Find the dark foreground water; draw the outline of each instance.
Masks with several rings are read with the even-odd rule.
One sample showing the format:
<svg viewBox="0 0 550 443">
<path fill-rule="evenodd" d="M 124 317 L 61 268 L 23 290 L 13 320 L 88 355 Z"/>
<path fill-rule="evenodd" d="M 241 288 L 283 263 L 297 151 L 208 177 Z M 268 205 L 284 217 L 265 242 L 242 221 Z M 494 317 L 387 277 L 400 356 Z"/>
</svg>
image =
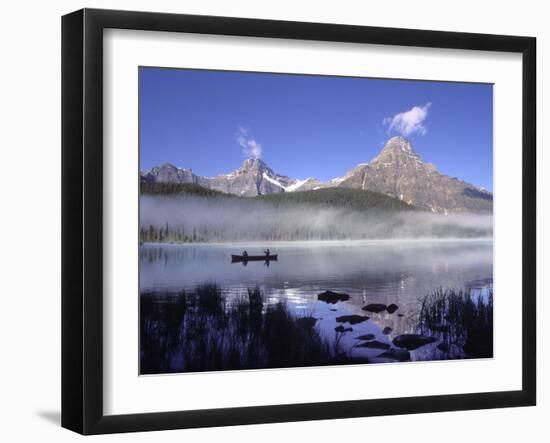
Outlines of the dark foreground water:
<svg viewBox="0 0 550 443">
<path fill-rule="evenodd" d="M 478 316 L 470 320 L 472 310 L 481 309 L 483 318 L 487 317 L 486 306 L 476 302 L 479 297 L 483 302 L 492 292 L 493 260 L 492 241 L 344 242 L 245 244 L 144 245 L 140 247 L 141 331 L 141 373 L 153 373 L 329 364 L 491 357 L 493 348 L 464 346 L 467 339 L 461 329 L 468 327 L 470 337 L 482 342 L 493 339 L 488 337 L 487 324 L 479 325 Z M 420 313 L 424 297 L 438 289 L 463 290 L 473 298 L 472 304 L 464 304 L 451 297 L 442 309 L 441 298 L 436 298 L 422 327 Z M 231 263 L 231 254 L 240 254 L 245 248 L 250 255 L 260 254 L 267 247 L 278 256 L 278 261 L 265 262 Z M 310 357 L 307 349 L 296 349 L 296 355 L 289 360 L 275 349 L 283 343 L 290 349 L 299 340 L 301 348 L 311 347 L 314 351 Z M 211 301 L 201 302 L 190 296 L 206 284 L 216 285 L 218 293 L 213 296 L 200 292 Z M 332 303 L 317 297 L 326 290 L 350 296 Z M 363 309 L 371 304 L 395 305 L 396 309 L 375 312 Z M 426 344 L 410 343 L 411 337 L 403 334 L 423 334 Z M 262 300 L 249 299 L 248 289 L 258 288 Z M 457 313 L 457 309 L 465 309 L 470 317 Z M 425 330 L 427 317 L 432 330 Z M 447 309 L 454 309 L 453 321 Z"/>
</svg>

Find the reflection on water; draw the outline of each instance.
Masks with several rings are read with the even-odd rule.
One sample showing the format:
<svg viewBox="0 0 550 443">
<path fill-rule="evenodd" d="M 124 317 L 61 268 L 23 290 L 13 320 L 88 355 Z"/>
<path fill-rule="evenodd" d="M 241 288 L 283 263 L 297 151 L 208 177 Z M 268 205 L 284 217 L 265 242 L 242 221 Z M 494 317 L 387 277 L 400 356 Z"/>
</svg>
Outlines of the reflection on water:
<svg viewBox="0 0 550 443">
<path fill-rule="evenodd" d="M 202 284 L 214 284 L 221 288 L 227 307 L 241 300 L 249 288 L 258 287 L 263 294 L 265 306 L 273 306 L 282 301 L 295 317 L 313 316 L 316 330 L 331 344 L 331 354 L 344 353 L 349 357 L 362 358 L 371 361 L 400 361 L 398 357 L 385 355 L 393 350 L 392 340 L 399 335 L 417 332 L 420 301 L 427 294 L 439 288 L 450 288 L 470 290 L 472 294 L 485 294 L 492 289 L 493 263 L 493 245 L 491 241 L 471 241 L 411 242 L 362 242 L 338 243 L 330 242 L 308 243 L 233 244 L 144 245 L 140 247 L 140 293 L 158 293 L 173 294 L 184 290 L 190 293 Z M 433 344 L 409 350 L 411 360 L 422 360 L 462 357 L 459 350 L 444 352 Z M 278 261 L 266 262 L 231 263 L 231 254 L 237 254 L 246 249 L 250 255 L 261 255 L 266 246 L 278 257 Z M 327 303 L 318 299 L 318 294 L 327 290 L 350 295 L 349 300 L 332 303 Z M 399 308 L 394 312 L 367 312 L 361 308 L 373 303 L 394 304 Z M 370 320 L 353 323 L 340 321 L 344 315 L 368 316 Z M 367 345 L 356 338 L 370 335 L 374 338 Z M 178 372 L 178 364 L 174 363 L 169 372 Z"/>
</svg>

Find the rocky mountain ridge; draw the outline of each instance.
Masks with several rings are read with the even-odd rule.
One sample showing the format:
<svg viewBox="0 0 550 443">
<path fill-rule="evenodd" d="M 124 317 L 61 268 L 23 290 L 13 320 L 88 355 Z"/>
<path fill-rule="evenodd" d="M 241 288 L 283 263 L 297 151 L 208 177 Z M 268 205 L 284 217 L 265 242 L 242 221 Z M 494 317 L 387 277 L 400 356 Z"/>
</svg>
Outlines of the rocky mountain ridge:
<svg viewBox="0 0 550 443">
<path fill-rule="evenodd" d="M 369 163 L 362 163 L 354 167 L 343 176 L 324 182 L 311 178 L 300 180 L 276 173 L 260 159 L 246 159 L 240 167 L 229 174 L 207 177 L 197 175 L 190 169 L 179 168 L 169 163 L 141 172 L 141 180 L 145 182 L 194 183 L 206 188 L 241 196 L 251 196 L 272 194 L 284 192 L 295 192 L 334 187 L 358 189 L 380 192 L 397 198 L 409 204 L 438 213 L 463 212 L 492 213 L 493 197 L 490 192 L 455 178 L 439 173 L 432 163 L 424 163 L 418 153 L 414 150 L 410 141 L 402 137 L 392 137 L 385 145 L 381 152 Z"/>
</svg>

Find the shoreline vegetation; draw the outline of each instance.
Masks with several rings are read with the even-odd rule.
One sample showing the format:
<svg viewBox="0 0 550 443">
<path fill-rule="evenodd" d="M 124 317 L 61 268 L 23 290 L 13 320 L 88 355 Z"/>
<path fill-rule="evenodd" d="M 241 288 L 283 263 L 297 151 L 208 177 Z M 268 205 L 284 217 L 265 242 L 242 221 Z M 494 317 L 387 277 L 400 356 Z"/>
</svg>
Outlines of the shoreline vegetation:
<svg viewBox="0 0 550 443">
<path fill-rule="evenodd" d="M 211 243 L 257 241 L 297 241 L 364 240 L 422 238 L 468 238 L 493 237 L 492 215 L 458 213 L 446 215 L 432 213 L 412 206 L 398 199 L 372 191 L 342 188 L 330 188 L 308 191 L 241 197 L 215 191 L 190 184 L 141 183 L 139 243 Z"/>
<path fill-rule="evenodd" d="M 323 365 L 330 359 L 329 344 L 323 340 L 314 326 L 317 320 L 310 316 L 294 317 L 283 302 L 266 306 L 263 295 L 258 288 L 248 289 L 247 295 L 229 305 L 219 286 L 212 284 L 198 286 L 191 294 L 183 291 L 178 294 L 145 293 L 141 295 L 140 313 L 141 317 L 141 331 L 140 335 L 141 361 L 140 370 L 141 374 L 292 367 Z"/>
<path fill-rule="evenodd" d="M 475 357 L 492 357 L 493 353 L 493 290 L 489 289 L 486 295 L 482 294 L 473 295 L 471 291 L 446 289 L 439 288 L 428 294 L 422 299 L 419 317 L 419 329 L 421 333 L 436 334 L 442 339 L 437 348 L 443 351 L 450 352 L 454 349 Z"/>
<path fill-rule="evenodd" d="M 349 315 L 337 317 L 338 326 L 334 330 L 331 340 L 319 328 L 319 320 L 310 313 L 296 316 L 283 301 L 267 305 L 265 295 L 258 287 L 250 288 L 239 298 L 228 298 L 220 286 L 213 284 L 203 284 L 190 291 L 182 291 L 177 293 L 143 292 L 140 297 L 140 374 L 147 374 L 314 366 L 418 360 L 478 358 L 490 358 L 493 354 L 493 293 L 473 295 L 470 291 L 439 288 L 429 293 L 421 300 L 416 324 L 411 332 L 397 336 L 390 343 L 377 341 L 372 333 L 356 338 L 366 341 L 344 348 L 342 338 L 354 329 L 344 325 L 376 321 L 372 316 L 383 310 L 391 314 L 399 309 L 397 305 L 369 304 L 362 309 L 370 316 Z M 319 300 L 328 303 L 345 303 L 350 299 L 343 294 L 326 291 L 318 296 Z M 379 349 L 379 354 L 372 358 L 359 357 L 352 352 L 356 348 Z M 423 357 L 421 353 L 414 356 L 416 351 L 429 350 L 430 355 Z M 338 299 L 326 300 L 329 295 Z"/>
</svg>

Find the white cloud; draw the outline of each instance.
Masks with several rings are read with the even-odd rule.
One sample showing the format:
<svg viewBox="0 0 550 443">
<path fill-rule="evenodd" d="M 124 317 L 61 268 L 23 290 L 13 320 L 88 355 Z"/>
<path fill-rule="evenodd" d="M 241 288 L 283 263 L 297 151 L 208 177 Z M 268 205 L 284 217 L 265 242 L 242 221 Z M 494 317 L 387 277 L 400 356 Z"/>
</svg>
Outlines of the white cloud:
<svg viewBox="0 0 550 443">
<path fill-rule="evenodd" d="M 428 111 L 431 106 L 431 102 L 429 102 L 422 107 L 416 106 L 406 111 L 397 114 L 392 117 L 385 118 L 383 121 L 384 126 L 388 127 L 387 133 L 396 132 L 404 136 L 408 136 L 414 134 L 424 135 L 427 131 L 426 127 L 423 124 L 428 115 Z"/>
<path fill-rule="evenodd" d="M 249 130 L 239 125 L 236 139 L 237 143 L 242 147 L 242 153 L 245 158 L 252 158 L 257 159 L 261 158 L 262 154 L 262 145 L 252 138 L 248 136 L 249 134 Z"/>
</svg>

